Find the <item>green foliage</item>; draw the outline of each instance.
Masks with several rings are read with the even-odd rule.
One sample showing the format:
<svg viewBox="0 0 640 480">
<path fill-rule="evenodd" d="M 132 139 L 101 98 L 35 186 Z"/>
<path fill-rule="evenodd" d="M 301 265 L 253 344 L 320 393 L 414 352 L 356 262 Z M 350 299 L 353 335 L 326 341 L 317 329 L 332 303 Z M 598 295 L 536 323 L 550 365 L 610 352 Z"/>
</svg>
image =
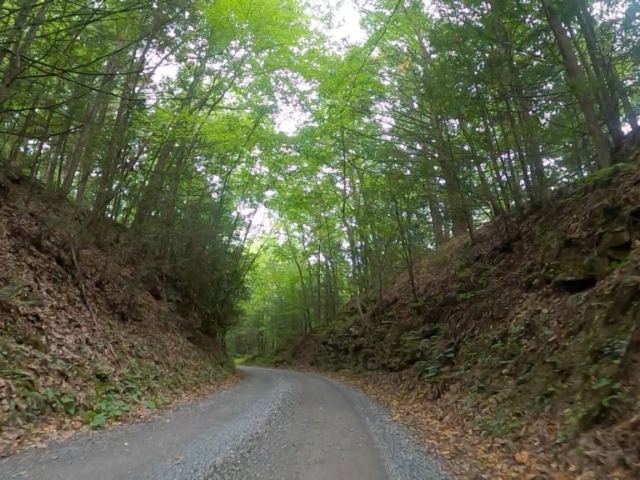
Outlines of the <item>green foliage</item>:
<svg viewBox="0 0 640 480">
<path fill-rule="evenodd" d="M 22 291 L 23 287 L 22 285 L 14 284 L 11 284 L 0 287 L 0 301 L 6 302 L 10 302 L 18 297 Z"/>
<path fill-rule="evenodd" d="M 469 0 L 434 0 L 427 9 L 420 1 L 371 0 L 360 17 L 366 40 L 340 44 L 328 37 L 333 14 L 298 0 L 253 0 L 105 2 L 88 6 L 56 0 L 6 9 L 0 27 L 7 35 L 0 58 L 1 157 L 3 164 L 74 200 L 90 231 L 104 244 L 120 245 L 120 238 L 106 238 L 114 225 L 125 226 L 135 244 L 135 251 L 121 250 L 135 262 L 134 277 L 188 316 L 197 315 L 210 335 L 226 335 L 231 353 L 268 355 L 297 343 L 301 337 L 326 329 L 346 310 L 348 318 L 364 318 L 392 289 L 399 273 L 407 276 L 416 313 L 422 315 L 421 260 L 430 255 L 431 275 L 452 264 L 445 244 L 477 239 L 479 224 L 524 209 L 528 201 L 544 205 L 557 185 L 581 178 L 587 184 L 612 174 L 606 167 L 612 160 L 598 145 L 621 147 L 622 132 L 636 121 L 640 92 L 637 32 L 640 27 L 634 2 L 586 2 L 585 11 L 561 8 L 546 10 L 537 2 L 481 2 Z M 31 302 L 13 285 L 0 286 L 0 303 Z M 468 261 L 454 267 L 461 283 L 474 283 Z M 473 302 L 473 292 L 460 293 L 458 301 Z M 491 348 L 512 348 L 497 341 Z M 579 57 L 573 69 L 567 60 Z"/>
<path fill-rule="evenodd" d="M 31 299 L 24 290 L 24 285 L 10 283 L 1 287 L 0 288 L 0 304 L 4 303 L 8 305 L 21 306 L 32 306 L 37 304 L 38 302 L 32 298 Z"/>
<path fill-rule="evenodd" d="M 168 403 L 170 397 L 212 382 L 230 373 L 230 366 L 222 366 L 212 362 L 191 375 L 185 376 L 183 365 L 171 365 L 175 372 L 171 375 L 161 375 L 156 363 L 131 358 L 121 375 L 115 376 L 111 369 L 103 368 L 91 369 L 84 366 L 73 366 L 54 358 L 51 362 L 52 366 L 77 379 L 79 385 L 72 386 L 63 382 L 55 383 L 55 376 L 48 372 L 42 376 L 35 375 L 24 363 L 26 359 L 21 356 L 23 347 L 10 342 L 5 345 L 0 335 L 0 376 L 9 381 L 15 390 L 11 396 L 5 399 L 8 413 L 0 419 L 0 428 L 6 425 L 18 425 L 28 427 L 47 417 L 68 417 L 81 419 L 90 428 L 101 428 L 114 421 L 128 417 L 139 408 L 156 409 Z M 56 385 L 46 387 L 47 383 Z"/>
<path fill-rule="evenodd" d="M 582 178 L 596 168 L 590 143 L 575 133 L 583 127 L 583 114 L 573 109 L 578 92 L 567 78 L 567 67 L 554 49 L 560 49 L 548 17 L 538 4 L 502 4 L 488 8 L 467 0 L 438 0 L 432 7 L 441 14 L 431 14 L 415 2 L 405 2 L 399 10 L 383 0 L 371 3 L 361 21 L 368 35 L 365 43 L 348 46 L 338 54 L 313 55 L 315 98 L 299 97 L 311 120 L 291 136 L 281 154 L 287 170 L 273 168 L 279 183 L 266 204 L 273 214 L 276 242 L 261 252 L 265 259 L 257 267 L 261 274 L 249 277 L 249 298 L 229 343 L 243 351 L 271 350 L 330 324 L 349 298 L 356 319 L 364 299 L 383 298 L 398 271 L 407 271 L 412 287 L 416 312 L 420 312 L 419 288 L 413 277 L 416 262 L 454 235 L 473 234 L 477 225 L 505 211 L 522 210 L 528 201 L 542 202 L 559 183 Z M 631 56 L 632 40 L 623 24 L 633 17 L 621 11 L 632 8 L 628 2 L 616 13 L 599 1 L 590 14 L 599 44 L 617 43 L 621 56 L 606 59 L 616 65 L 611 74 L 629 82 L 617 92 L 600 90 L 600 95 L 638 100 L 638 61 Z M 596 90 L 615 78 L 600 78 L 605 73 L 593 70 L 584 74 L 595 83 L 589 86 L 587 102 L 597 103 Z M 583 26 L 576 18 L 564 18 L 565 24 L 574 26 L 576 46 L 588 51 Z M 452 262 L 445 248 L 429 256 L 434 273 Z M 467 262 L 456 265 L 456 277 L 462 282 L 475 284 Z M 473 290 L 458 294 L 459 301 L 473 300 Z M 603 60 L 595 50 L 588 52 L 593 63 Z M 618 29 L 620 37 L 612 41 L 608 29 Z M 616 110 L 621 118 L 628 114 L 619 103 Z M 608 177 L 609 168 L 594 175 Z"/>
<path fill-rule="evenodd" d="M 240 366 L 245 364 L 251 361 L 254 356 L 255 355 L 249 354 L 244 354 L 246 355 L 241 355 L 237 356 L 233 359 L 234 363 L 236 366 Z"/>
<path fill-rule="evenodd" d="M 478 418 L 474 421 L 474 427 L 475 427 L 485 432 L 494 437 L 502 437 L 516 433 L 522 429 L 523 424 L 521 420 L 515 417 L 510 417 L 504 414 L 500 414 L 495 416 L 485 416 Z"/>
<path fill-rule="evenodd" d="M 416 367 L 419 372 L 419 377 L 421 380 L 425 380 L 429 381 L 437 378 L 442 374 L 440 366 L 430 364 L 427 362 L 417 362 Z"/>
<path fill-rule="evenodd" d="M 101 428 L 105 426 L 107 422 L 107 414 L 103 413 L 97 413 L 91 420 L 90 427 L 93 428 Z"/>
<path fill-rule="evenodd" d="M 234 316 L 237 303 L 245 296 L 244 279 L 253 260 L 250 251 L 253 215 L 264 202 L 270 179 L 256 174 L 280 155 L 274 117 L 279 103 L 274 87 L 290 89 L 296 75 L 309 73 L 304 54 L 315 47 L 308 19 L 296 1 L 223 0 L 209 3 L 173 0 L 161 4 L 104 2 L 94 8 L 67 4 L 59 1 L 8 9 L 0 21 L 1 30 L 14 33 L 29 28 L 29 35 L 10 34 L 0 58 L 4 78 L 0 96 L 0 123 L 4 125 L 0 153 L 4 167 L 23 172 L 75 200 L 79 209 L 92 212 L 86 223 L 101 241 L 110 242 L 103 234 L 115 223 L 131 227 L 136 239 L 136 277 L 152 284 L 169 284 L 190 304 L 185 308 L 200 315 L 207 331 L 214 335 L 223 334 Z M 20 293 L 18 285 L 0 286 L 0 301 L 18 301 Z M 152 76 L 160 62 L 176 73 L 163 78 Z"/>
</svg>

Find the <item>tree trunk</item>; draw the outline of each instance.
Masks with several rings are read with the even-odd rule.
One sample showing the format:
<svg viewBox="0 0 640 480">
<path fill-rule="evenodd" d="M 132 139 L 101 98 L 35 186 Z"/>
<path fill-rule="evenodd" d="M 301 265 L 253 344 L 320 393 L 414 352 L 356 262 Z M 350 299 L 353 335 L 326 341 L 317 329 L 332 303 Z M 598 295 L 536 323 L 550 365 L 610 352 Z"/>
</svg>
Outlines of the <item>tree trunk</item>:
<svg viewBox="0 0 640 480">
<path fill-rule="evenodd" d="M 619 91 L 617 83 L 612 73 L 615 67 L 611 66 L 607 67 L 598 45 L 597 36 L 595 29 L 595 21 L 590 12 L 587 4 L 585 0 L 576 0 L 578 4 L 578 9 L 576 16 L 580 25 L 585 41 L 588 53 L 596 79 L 596 84 L 601 96 L 601 116 L 607 127 L 612 138 L 614 149 L 618 150 L 622 148 L 625 136 L 622 127 L 619 111 L 618 99 L 625 95 L 624 91 Z"/>
<path fill-rule="evenodd" d="M 434 240 L 436 247 L 442 246 L 447 241 L 448 237 L 445 232 L 442 212 L 440 202 L 436 190 L 436 181 L 432 178 L 428 178 L 429 183 L 426 188 L 427 199 L 428 203 Z"/>
<path fill-rule="evenodd" d="M 600 168 L 605 168 L 610 166 L 612 162 L 610 149 L 607 140 L 600 127 L 595 109 L 586 89 L 584 74 L 578 62 L 569 37 L 559 17 L 552 0 L 541 0 L 545 15 L 552 29 L 562 56 L 564 66 L 568 76 L 569 84 L 577 98 L 585 119 L 587 128 L 591 135 L 597 152 L 597 163 Z"/>
<path fill-rule="evenodd" d="M 493 215 L 496 216 L 500 215 L 503 211 L 501 206 L 491 191 L 489 184 L 482 165 L 482 161 L 476 150 L 475 145 L 470 136 L 464 119 L 460 117 L 458 120 L 461 131 L 470 149 L 471 156 L 477 173 L 480 184 L 480 190 L 484 199 L 488 202 L 491 207 Z"/>
</svg>

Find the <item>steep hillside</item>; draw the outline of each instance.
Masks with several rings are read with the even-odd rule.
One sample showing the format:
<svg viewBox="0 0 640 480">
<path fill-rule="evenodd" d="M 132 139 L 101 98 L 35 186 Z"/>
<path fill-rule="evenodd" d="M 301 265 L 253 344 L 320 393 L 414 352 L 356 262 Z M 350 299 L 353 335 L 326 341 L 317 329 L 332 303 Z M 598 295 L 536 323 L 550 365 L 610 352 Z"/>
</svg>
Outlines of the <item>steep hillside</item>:
<svg viewBox="0 0 640 480">
<path fill-rule="evenodd" d="M 222 340 L 202 332 L 200 318 L 190 313 L 188 302 L 182 301 L 169 282 L 162 283 L 156 267 L 140 264 L 141 253 L 127 231 L 115 225 L 108 227 L 100 238 L 95 238 L 84 229 L 90 217 L 78 213 L 67 201 L 45 195 L 44 190 L 23 178 L 0 178 L 0 452 L 7 453 L 29 441 L 39 441 L 60 431 L 84 427 L 97 428 L 114 421 L 137 416 L 180 398 L 188 398 L 229 382 L 232 370 L 223 349 Z"/>
<path fill-rule="evenodd" d="M 477 445 L 470 464 L 461 469 L 462 476 L 486 471 L 493 478 L 638 478 L 640 474 L 640 362 L 640 169 L 635 163 L 604 170 L 554 194 L 550 205 L 531 209 L 520 218 L 502 217 L 478 230 L 473 241 L 457 238 L 418 267 L 415 275 L 420 297 L 413 299 L 408 277 L 403 274 L 383 297 L 366 303 L 361 317 L 353 306 L 319 336 L 306 338 L 293 353 L 297 361 L 317 368 L 359 372 L 358 381 L 395 406 L 399 414 L 420 429 L 420 417 L 428 416 L 422 430 L 460 464 L 465 445 Z"/>
</svg>

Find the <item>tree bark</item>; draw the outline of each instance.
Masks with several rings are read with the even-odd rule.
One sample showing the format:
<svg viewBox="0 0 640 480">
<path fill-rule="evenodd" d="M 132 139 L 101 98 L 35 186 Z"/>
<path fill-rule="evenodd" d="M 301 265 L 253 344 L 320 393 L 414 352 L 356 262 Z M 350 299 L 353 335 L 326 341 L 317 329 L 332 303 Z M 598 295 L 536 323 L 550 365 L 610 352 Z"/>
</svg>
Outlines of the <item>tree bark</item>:
<svg viewBox="0 0 640 480">
<path fill-rule="evenodd" d="M 597 156 L 597 163 L 600 168 L 605 168 L 610 166 L 612 162 L 610 149 L 607 140 L 600 127 L 594 106 L 585 88 L 585 75 L 578 62 L 568 34 L 561 21 L 552 0 L 541 0 L 544 12 L 553 32 L 562 57 L 564 66 L 568 76 L 570 86 L 577 98 L 585 119 L 586 125 L 596 148 Z"/>
</svg>

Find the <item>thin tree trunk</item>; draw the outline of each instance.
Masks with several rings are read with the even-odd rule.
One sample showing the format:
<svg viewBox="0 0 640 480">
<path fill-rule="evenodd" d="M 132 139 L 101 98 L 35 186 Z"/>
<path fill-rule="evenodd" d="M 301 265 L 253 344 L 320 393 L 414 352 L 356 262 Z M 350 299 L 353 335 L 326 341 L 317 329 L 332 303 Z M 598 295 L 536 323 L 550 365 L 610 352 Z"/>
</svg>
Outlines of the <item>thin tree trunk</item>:
<svg viewBox="0 0 640 480">
<path fill-rule="evenodd" d="M 620 90 L 614 76 L 611 74 L 615 67 L 607 67 L 600 51 L 595 30 L 595 20 L 592 16 L 585 0 L 577 0 L 578 6 L 578 11 L 576 15 L 584 37 L 593 70 L 597 80 L 598 89 L 602 97 L 601 112 L 602 117 L 606 124 L 613 141 L 614 148 L 617 150 L 621 149 L 624 142 L 624 134 L 618 109 L 618 101 L 626 94 Z"/>
<path fill-rule="evenodd" d="M 569 84 L 577 98 L 582 111 L 584 115 L 587 128 L 591 135 L 595 145 L 597 154 L 597 163 L 600 168 L 605 168 L 611 165 L 612 161 L 609 146 L 606 138 L 600 128 L 597 115 L 593 104 L 587 93 L 584 76 L 584 72 L 582 71 L 577 59 L 567 32 L 563 26 L 552 0 L 541 0 L 545 14 L 554 34 L 556 41 L 561 53 L 563 61 L 569 80 Z"/>
</svg>

